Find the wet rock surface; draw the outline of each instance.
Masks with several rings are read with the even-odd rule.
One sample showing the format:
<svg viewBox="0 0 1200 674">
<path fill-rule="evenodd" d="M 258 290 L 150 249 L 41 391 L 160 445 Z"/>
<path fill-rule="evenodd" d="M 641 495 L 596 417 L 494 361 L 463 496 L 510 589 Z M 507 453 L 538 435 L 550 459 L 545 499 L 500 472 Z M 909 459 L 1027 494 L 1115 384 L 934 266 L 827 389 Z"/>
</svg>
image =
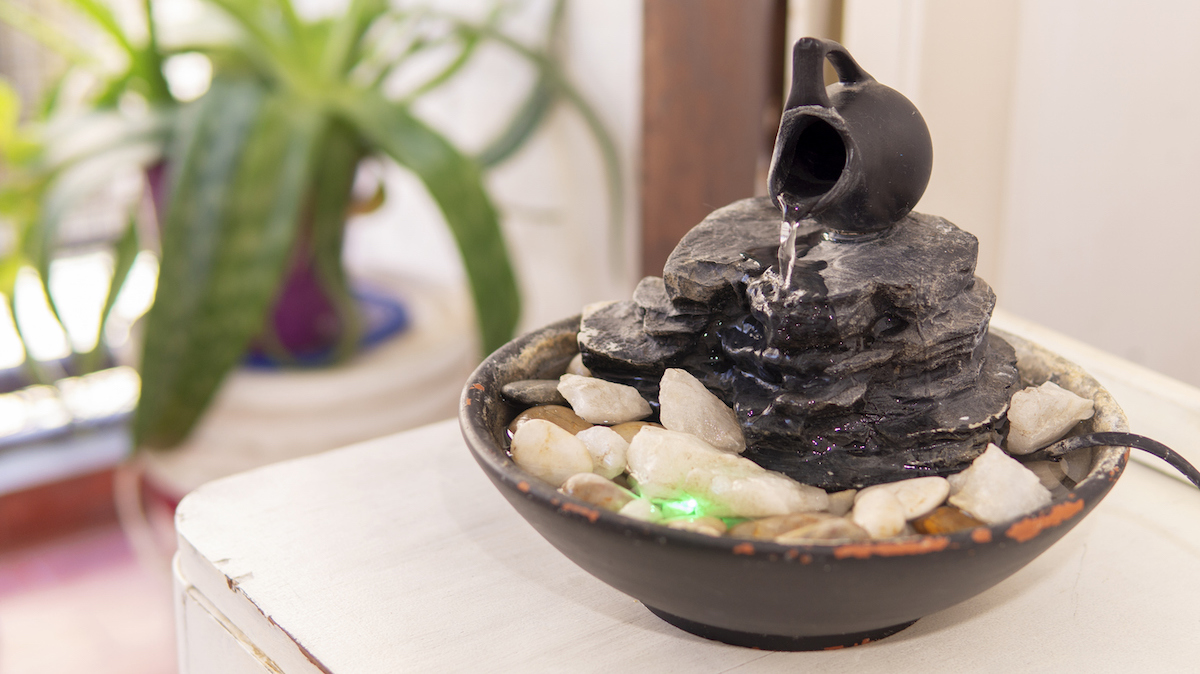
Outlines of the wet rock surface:
<svg viewBox="0 0 1200 674">
<path fill-rule="evenodd" d="M 1009 400 L 1017 383 L 1014 352 L 1004 341 L 987 333 L 995 295 L 974 273 L 977 239 L 941 218 L 912 213 L 881 235 L 851 242 L 830 240 L 812 220 L 797 223 L 794 269 L 789 279 L 778 271 L 781 213 L 766 197 L 740 201 L 714 212 L 686 235 L 668 259 L 661 279 L 651 276 L 640 283 L 631 300 L 590 307 L 584 312 L 579 340 L 584 363 L 596 376 L 632 386 L 651 402 L 659 399 L 658 382 L 667 368 L 686 369 L 735 412 L 748 446 L 743 456 L 801 482 L 833 491 L 926 475 L 945 475 L 963 470 L 993 442 L 999 442 Z"/>
</svg>

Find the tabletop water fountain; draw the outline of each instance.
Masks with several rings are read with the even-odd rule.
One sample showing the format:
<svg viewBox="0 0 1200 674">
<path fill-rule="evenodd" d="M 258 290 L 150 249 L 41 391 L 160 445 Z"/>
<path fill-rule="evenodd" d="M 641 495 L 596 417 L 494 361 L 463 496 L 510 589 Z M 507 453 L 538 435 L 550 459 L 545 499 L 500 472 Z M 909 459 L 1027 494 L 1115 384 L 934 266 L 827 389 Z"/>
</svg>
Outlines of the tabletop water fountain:
<svg viewBox="0 0 1200 674">
<path fill-rule="evenodd" d="M 708 638 L 764 649 L 808 650 L 861 644 L 893 634 L 922 617 L 972 597 L 1011 575 L 1064 535 L 1102 499 L 1122 473 L 1130 447 L 1142 448 L 1170 462 L 1200 486 L 1200 473 L 1160 443 L 1128 433 L 1121 410 L 1099 384 L 1076 366 L 1023 339 L 988 329 L 996 294 L 975 274 L 977 239 L 942 218 L 912 212 L 931 175 L 932 145 L 926 124 L 910 101 L 869 76 L 840 44 L 806 37 L 793 48 L 794 76 L 773 154 L 766 197 L 745 199 L 715 211 L 682 238 L 659 276 L 642 279 L 630 300 L 591 304 L 582 313 L 516 339 L 489 357 L 466 384 L 459 413 L 464 436 L 476 460 L 516 510 L 569 559 L 679 628 Z M 1036 498 L 1014 510 L 989 516 L 941 493 L 954 522 L 926 526 L 911 512 L 889 531 L 867 531 L 858 514 L 871 494 L 897 500 L 901 485 L 924 484 L 964 494 L 983 464 L 1003 463 Z M 1015 394 L 1050 387 L 1087 408 L 1048 439 L 1018 449 Z M 727 415 L 737 438 L 695 440 L 671 426 L 667 388 L 697 382 L 700 427 Z M 629 400 L 632 417 L 588 412 L 574 396 L 580 382 Z M 579 439 L 587 433 L 621 438 L 619 467 Z M 756 484 L 778 490 L 778 500 L 744 507 L 718 495 L 749 501 Z M 1065 458 L 1079 470 L 1072 475 L 1045 478 L 1048 462 Z M 826 88 L 821 69 L 828 60 L 840 80 Z M 789 516 L 796 529 L 760 535 Z M 648 451 L 674 443 L 672 463 Z M 659 473 L 672 473 L 674 482 L 655 483 Z M 1043 468 L 1042 479 L 1021 464 Z"/>
<path fill-rule="evenodd" d="M 579 338 L 585 364 L 601 377 L 633 385 L 651 397 L 664 369 L 679 366 L 695 374 L 738 413 L 750 448 L 745 456 L 768 468 L 825 489 L 845 489 L 921 475 L 942 475 L 962 470 L 997 438 L 1017 377 L 1013 348 L 987 330 L 996 295 L 975 273 L 978 240 L 943 219 L 910 212 L 928 184 L 933 151 L 925 122 L 908 99 L 870 77 L 839 44 L 808 38 L 795 45 L 793 83 L 780 126 L 769 176 L 770 198 L 747 199 L 716 211 L 685 236 L 666 262 L 662 278 L 644 278 L 631 300 L 584 314 Z M 828 57 L 841 80 L 827 89 L 822 84 L 822 65 Z"/>
</svg>

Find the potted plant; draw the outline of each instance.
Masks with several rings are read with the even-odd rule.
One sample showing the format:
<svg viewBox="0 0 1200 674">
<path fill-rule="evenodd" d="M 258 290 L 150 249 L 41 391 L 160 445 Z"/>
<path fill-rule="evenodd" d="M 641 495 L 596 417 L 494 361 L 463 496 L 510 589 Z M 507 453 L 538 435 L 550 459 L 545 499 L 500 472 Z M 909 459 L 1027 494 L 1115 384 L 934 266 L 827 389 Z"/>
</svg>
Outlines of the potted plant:
<svg viewBox="0 0 1200 674">
<path fill-rule="evenodd" d="M 553 4 L 544 46 L 530 47 L 502 30 L 513 3 L 497 2 L 484 20 L 472 21 L 426 7 L 394 8 L 382 0 L 352 0 L 340 16 L 321 19 L 303 19 L 288 0 L 207 0 L 228 19 L 230 39 L 204 44 L 166 45 L 160 40 L 155 0 L 145 0 L 139 40 L 130 35 L 107 7 L 96 0 L 70 1 L 117 46 L 126 66 L 99 76 L 73 117 L 58 113 L 72 105 L 65 87 L 52 95 L 39 136 L 0 129 L 0 157 L 7 159 L 0 210 L 15 226 L 15 243 L 0 269 L 0 292 L 10 298 L 17 269 L 31 265 L 46 284 L 62 216 L 102 179 L 111 160 L 135 161 L 143 170 L 150 208 L 131 208 L 125 233 L 112 244 L 115 271 L 104 310 L 105 317 L 147 235 L 161 233 L 160 267 L 156 300 L 145 320 L 141 365 L 142 389 L 133 427 L 136 447 L 170 448 L 186 437 L 222 382 L 253 345 L 288 363 L 322 353 L 324 362 L 340 362 L 355 352 L 363 328 L 342 260 L 342 239 L 357 167 L 364 157 L 386 155 L 418 176 L 442 212 L 460 252 L 473 299 L 484 354 L 510 339 L 519 313 L 519 295 L 496 212 L 482 176 L 523 145 L 555 102 L 566 101 L 581 113 L 605 158 L 614 219 L 620 214 L 615 148 L 597 117 L 564 76 L 555 58 L 564 0 Z M 537 69 L 537 83 L 499 136 L 481 152 L 471 157 L 413 112 L 414 104 L 458 75 L 488 41 L 518 54 Z M 195 101 L 181 101 L 164 76 L 164 63 L 180 54 L 202 54 L 212 65 L 211 86 Z M 79 67 L 93 62 L 36 15 L 0 0 L 0 17 L 56 47 Z M 381 85 L 390 73 L 437 48 L 452 54 L 435 71 L 397 97 L 386 97 Z M 77 365 L 86 370 L 103 362 L 100 343 L 92 353 L 76 354 Z M 301 324 L 298 339 L 279 327 Z M 158 220 L 158 227 L 145 227 L 146 216 Z"/>
</svg>

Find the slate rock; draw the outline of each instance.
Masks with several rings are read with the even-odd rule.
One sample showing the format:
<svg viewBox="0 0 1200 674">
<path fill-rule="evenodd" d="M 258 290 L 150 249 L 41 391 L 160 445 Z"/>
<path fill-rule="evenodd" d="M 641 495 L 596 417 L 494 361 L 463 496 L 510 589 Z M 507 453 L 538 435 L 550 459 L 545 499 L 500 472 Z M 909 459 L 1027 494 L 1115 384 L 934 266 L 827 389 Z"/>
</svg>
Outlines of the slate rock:
<svg viewBox="0 0 1200 674">
<path fill-rule="evenodd" d="M 775 261 L 779 244 L 780 212 L 768 197 L 756 197 L 735 202 L 713 212 L 684 236 L 664 264 L 663 278 L 668 296 L 679 307 L 696 306 L 714 307 L 720 299 L 733 295 L 735 285 L 741 282 L 744 276 L 759 274 Z M 809 221 L 803 225 L 805 234 L 818 231 L 817 223 Z"/>
<path fill-rule="evenodd" d="M 688 338 L 652 336 L 646 333 L 643 322 L 646 311 L 631 301 L 621 301 L 586 307 L 582 317 L 578 340 L 584 363 L 593 372 L 608 373 L 619 372 L 657 376 L 684 353 L 693 340 Z"/>
<path fill-rule="evenodd" d="M 501 390 L 502 395 L 510 401 L 522 405 L 530 406 L 551 405 L 566 405 L 567 401 L 557 390 L 558 380 L 519 380 L 504 385 Z"/>
</svg>

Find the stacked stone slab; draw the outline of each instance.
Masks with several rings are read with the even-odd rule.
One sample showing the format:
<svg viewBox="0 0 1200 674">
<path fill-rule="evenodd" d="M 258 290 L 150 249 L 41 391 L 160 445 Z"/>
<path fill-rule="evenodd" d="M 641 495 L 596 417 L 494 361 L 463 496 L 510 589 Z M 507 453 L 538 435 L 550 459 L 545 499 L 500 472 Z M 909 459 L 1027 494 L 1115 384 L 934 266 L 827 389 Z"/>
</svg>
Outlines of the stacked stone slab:
<svg viewBox="0 0 1200 674">
<path fill-rule="evenodd" d="M 662 277 L 643 278 L 631 300 L 590 306 L 584 310 L 579 340 L 584 362 L 595 375 L 636 386 L 654 405 L 658 380 L 666 367 L 686 368 L 737 412 L 749 445 L 744 456 L 807 484 L 839 489 L 962 470 L 993 441 L 998 441 L 1017 376 L 1013 349 L 987 331 L 996 296 L 974 273 L 978 241 L 942 218 L 912 213 L 877 238 L 847 242 L 829 241 L 813 222 L 800 223 L 793 283 L 785 291 L 776 261 L 780 238 L 779 212 L 766 197 L 740 201 L 714 212 L 684 237 L 666 263 Z"/>
</svg>

